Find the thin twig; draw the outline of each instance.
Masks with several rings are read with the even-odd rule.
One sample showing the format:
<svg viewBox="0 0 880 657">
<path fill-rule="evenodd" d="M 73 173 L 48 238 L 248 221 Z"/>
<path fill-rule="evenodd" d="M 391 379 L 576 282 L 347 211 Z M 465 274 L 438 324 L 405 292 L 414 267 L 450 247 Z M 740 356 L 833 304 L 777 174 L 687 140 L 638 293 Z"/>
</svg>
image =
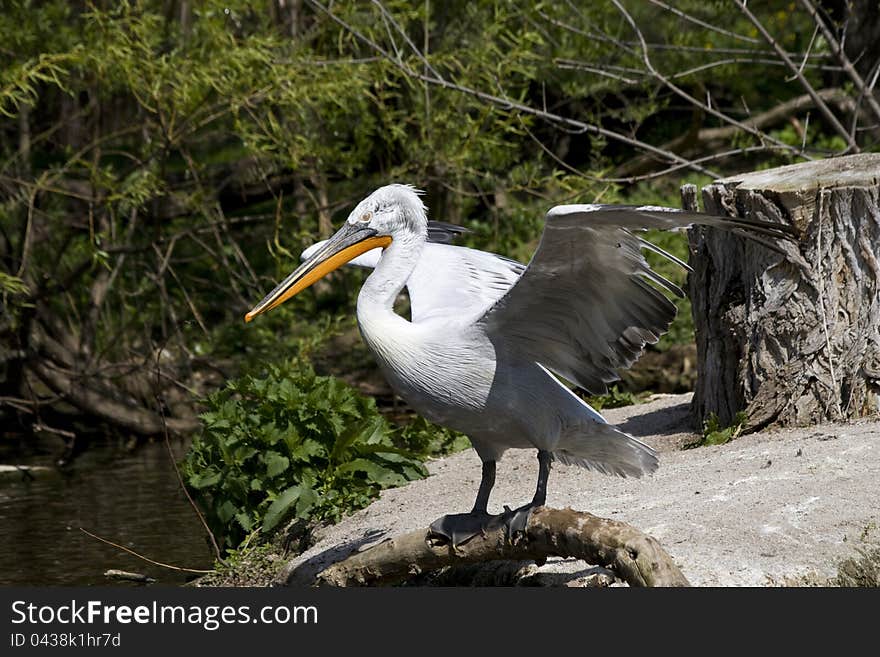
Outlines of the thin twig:
<svg viewBox="0 0 880 657">
<path fill-rule="evenodd" d="M 164 441 L 174 470 L 179 484 L 191 507 L 194 511 L 210 539 L 217 561 L 221 560 L 221 552 L 219 546 L 202 513 L 192 498 L 184 482 L 175 458 L 171 444 L 163 405 L 161 401 L 158 397 L 159 390 L 161 389 L 159 358 L 163 349 L 159 349 L 156 356 L 157 392 L 157 404 L 163 429 Z"/>
<path fill-rule="evenodd" d="M 687 21 L 723 35 L 729 36 L 735 39 L 745 41 L 751 43 L 761 43 L 758 39 L 729 31 L 723 29 L 701 20 L 665 3 L 658 0 L 649 0 L 650 3 L 660 7 L 674 14 Z"/>
<path fill-rule="evenodd" d="M 799 68 L 798 69 L 798 73 L 803 73 L 807 65 L 808 60 L 810 52 L 812 49 L 819 31 L 819 27 L 817 25 L 814 29 L 813 34 L 807 48 L 807 52 L 805 53 Z M 794 78 L 786 80 L 787 82 L 792 80 Z"/>
<path fill-rule="evenodd" d="M 794 153 L 802 154 L 798 149 L 729 116 L 713 107 L 708 103 L 703 102 L 674 83 L 666 76 L 658 71 L 654 66 L 650 56 L 649 47 L 636 21 L 619 0 L 610 0 L 630 26 L 639 42 L 643 61 L 648 72 L 666 87 L 692 105 L 702 109 L 711 115 L 738 128 L 743 131 L 754 136 L 760 140 L 772 143 L 778 147 L 789 150 Z"/>
<path fill-rule="evenodd" d="M 748 18 L 778 55 L 785 63 L 806 91 L 813 99 L 817 107 L 830 124 L 846 141 L 851 151 L 856 153 L 861 151 L 850 134 L 819 96 L 814 88 L 799 70 L 784 50 L 767 30 L 761 22 L 749 9 L 745 0 L 735 0 L 737 5 L 743 14 Z"/>
<path fill-rule="evenodd" d="M 844 52 L 842 45 L 834 36 L 810 0 L 800 0 L 801 3 L 814 20 L 817 26 L 821 31 L 826 41 L 843 68 L 853 81 L 877 118 L 880 119 L 880 104 L 867 87 L 863 79 Z"/>
<path fill-rule="evenodd" d="M 373 40 L 368 37 L 344 20 L 336 15 L 326 6 L 316 0 L 309 0 L 310 4 L 327 15 L 332 20 L 347 30 L 356 38 L 383 56 L 410 78 L 424 81 L 451 90 L 463 93 L 491 103 L 509 111 L 518 111 L 535 116 L 555 124 L 562 129 L 568 128 L 580 133 L 588 133 L 602 136 L 654 154 L 666 160 L 682 164 L 686 167 L 712 177 L 718 177 L 717 172 L 711 171 L 673 153 L 656 147 L 642 141 L 602 127 L 532 107 L 512 99 L 494 95 L 463 85 L 452 82 L 445 78 L 422 74 L 412 69 Z"/>
<path fill-rule="evenodd" d="M 135 551 L 96 535 L 79 526 L 80 531 L 91 537 L 111 546 L 117 548 L 151 564 L 177 571 L 201 574 L 208 574 L 217 572 L 213 569 L 209 570 L 199 569 L 194 569 L 176 566 L 157 561 L 140 554 Z"/>
</svg>

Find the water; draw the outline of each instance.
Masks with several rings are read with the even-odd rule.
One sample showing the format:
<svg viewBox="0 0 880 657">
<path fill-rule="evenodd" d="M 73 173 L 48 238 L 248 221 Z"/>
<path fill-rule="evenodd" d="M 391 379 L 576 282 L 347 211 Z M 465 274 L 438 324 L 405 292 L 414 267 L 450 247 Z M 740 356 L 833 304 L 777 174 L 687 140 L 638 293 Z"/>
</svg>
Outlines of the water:
<svg viewBox="0 0 880 657">
<path fill-rule="evenodd" d="M 94 585 L 115 583 L 102 575 L 110 568 L 145 574 L 164 584 L 182 584 L 195 575 L 155 566 L 88 536 L 80 531 L 80 527 L 155 560 L 180 567 L 206 569 L 213 565 L 212 553 L 203 528 L 181 489 L 165 443 L 145 444 L 130 453 L 118 444 L 93 445 L 64 470 L 38 473 L 33 481 L 18 475 L 0 475 L 0 585 Z M 51 459 L 3 456 L 1 463 L 51 463 Z M 186 449 L 178 441 L 174 447 L 178 461 Z"/>
</svg>

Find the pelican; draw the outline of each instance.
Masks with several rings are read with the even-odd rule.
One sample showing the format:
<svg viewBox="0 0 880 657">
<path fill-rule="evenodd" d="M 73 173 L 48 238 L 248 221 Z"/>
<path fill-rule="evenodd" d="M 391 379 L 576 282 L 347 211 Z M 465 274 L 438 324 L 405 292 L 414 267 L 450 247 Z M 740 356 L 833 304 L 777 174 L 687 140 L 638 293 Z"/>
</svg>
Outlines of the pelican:
<svg viewBox="0 0 880 657">
<path fill-rule="evenodd" d="M 642 252 L 649 249 L 687 269 L 689 265 L 635 234 L 648 228 L 681 229 L 698 223 L 746 234 L 779 251 L 773 240 L 787 237 L 792 228 L 780 224 L 711 216 L 662 207 L 584 204 L 555 206 L 547 214 L 541 241 L 528 266 L 501 256 L 448 243 L 460 228 L 429 220 L 419 191 L 410 185 L 392 184 L 378 189 L 358 204 L 336 234 L 306 250 L 303 262 L 245 316 L 247 321 L 282 304 L 346 262 L 372 268 L 357 298 L 357 320 L 362 337 L 394 391 L 422 417 L 468 435 L 482 463 L 482 477 L 471 513 L 449 514 L 432 523 L 431 531 L 460 544 L 499 519 L 512 531 L 523 528 L 531 509 L 544 505 L 552 461 L 574 465 L 610 475 L 637 477 L 656 471 L 659 459 L 651 447 L 615 427 L 561 382 L 562 378 L 595 395 L 605 393 L 609 384 L 667 330 L 677 310 L 665 293 L 684 296 L 683 290 L 651 269 Z M 488 501 L 495 481 L 496 463 L 507 449 L 537 449 L 538 481 L 531 503 L 497 516 L 488 515 Z M 394 312 L 393 304 L 405 285 L 411 300 L 410 321 Z"/>
</svg>

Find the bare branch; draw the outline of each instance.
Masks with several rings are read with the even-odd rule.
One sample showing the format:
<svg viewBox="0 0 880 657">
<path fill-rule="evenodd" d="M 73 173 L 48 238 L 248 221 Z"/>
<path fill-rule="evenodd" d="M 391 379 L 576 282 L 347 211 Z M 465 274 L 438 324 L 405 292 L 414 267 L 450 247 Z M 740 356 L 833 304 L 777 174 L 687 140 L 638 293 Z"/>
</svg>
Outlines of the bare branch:
<svg viewBox="0 0 880 657">
<path fill-rule="evenodd" d="M 822 33 L 824 38 L 845 71 L 853 81 L 860 94 L 864 97 L 876 118 L 880 121 L 880 104 L 873 93 L 873 83 L 870 89 L 844 52 L 842 44 L 838 42 L 813 4 L 810 0 L 800 0 L 801 4 L 811 16 Z M 873 81 L 876 82 L 876 74 Z"/>
<path fill-rule="evenodd" d="M 784 50 L 766 29 L 759 19 L 749 10 L 745 0 L 735 0 L 737 5 L 746 17 L 752 22 L 768 43 L 785 63 L 806 91 L 813 99 L 818 109 L 835 130 L 845 139 L 851 151 L 858 153 L 860 149 L 850 134 L 819 96 L 814 88 L 795 65 Z"/>
<path fill-rule="evenodd" d="M 759 43 L 759 40 L 754 38 L 732 32 L 703 21 L 687 13 L 658 0 L 649 0 L 650 3 L 660 7 L 674 14 L 687 21 L 705 28 L 711 31 L 731 37 L 735 39 L 752 43 Z"/>
<path fill-rule="evenodd" d="M 633 30 L 640 44 L 644 63 L 649 72 L 659 81 L 690 104 L 731 125 L 763 141 L 767 141 L 780 148 L 803 155 L 807 159 L 812 159 L 802 153 L 798 149 L 770 136 L 745 123 L 739 121 L 716 109 L 706 102 L 700 100 L 673 83 L 670 79 L 656 69 L 651 60 L 647 44 L 639 27 L 634 19 L 618 0 L 610 0 L 615 6 Z"/>
<path fill-rule="evenodd" d="M 163 430 L 162 420 L 157 414 L 142 407 L 116 400 L 107 391 L 98 391 L 71 372 L 66 372 L 43 361 L 28 362 L 29 369 L 37 375 L 42 382 L 69 402 L 84 412 L 106 420 L 118 426 L 124 427 L 138 435 L 151 436 L 160 434 Z M 200 424 L 197 418 L 175 418 L 167 418 L 167 426 L 173 433 L 182 434 L 191 433 L 199 428 Z"/>
<path fill-rule="evenodd" d="M 740 132 L 736 125 L 718 128 L 706 128 L 693 132 L 689 132 L 660 146 L 665 149 L 675 150 L 684 154 L 694 153 L 698 147 L 703 151 L 729 142 Z M 812 96 L 804 94 L 745 120 L 744 123 L 756 129 L 762 129 L 776 124 L 800 112 L 815 107 Z M 852 112 L 856 110 L 854 101 L 842 90 L 837 88 L 828 88 L 817 92 L 820 98 L 836 105 L 843 111 Z M 651 161 L 646 154 L 631 160 L 618 169 L 618 174 L 626 176 L 646 170 Z M 710 161 L 717 158 L 728 157 L 737 153 L 755 152 L 759 150 L 769 150 L 765 144 L 757 148 L 736 149 L 694 160 L 696 162 Z M 641 178 L 627 177 L 622 180 L 630 182 Z M 667 174 L 678 167 L 674 167 L 665 171 Z"/>
<path fill-rule="evenodd" d="M 504 109 L 522 112 L 579 132 L 594 134 L 614 140 L 654 154 L 668 161 L 679 163 L 698 172 L 711 176 L 718 176 L 715 172 L 694 164 L 676 154 L 656 147 L 642 141 L 602 127 L 529 106 L 509 98 L 501 97 L 449 81 L 444 78 L 420 73 L 410 68 L 402 61 L 394 57 L 377 43 L 329 10 L 326 6 L 316 0 L 308 0 L 311 4 L 347 30 L 353 35 L 396 66 L 409 77 L 451 90 L 461 92 L 491 103 Z"/>
</svg>

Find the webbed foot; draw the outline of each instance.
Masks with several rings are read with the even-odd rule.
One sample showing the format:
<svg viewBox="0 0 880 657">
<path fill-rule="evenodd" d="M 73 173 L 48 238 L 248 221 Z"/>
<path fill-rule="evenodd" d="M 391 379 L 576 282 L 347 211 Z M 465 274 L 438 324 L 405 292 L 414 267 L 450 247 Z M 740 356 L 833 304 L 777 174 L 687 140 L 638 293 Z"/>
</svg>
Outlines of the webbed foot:
<svg viewBox="0 0 880 657">
<path fill-rule="evenodd" d="M 493 521 L 497 521 L 499 517 L 485 512 L 471 512 L 467 513 L 445 515 L 432 522 L 429 528 L 429 535 L 444 538 L 454 547 L 464 544 L 476 536 L 485 534 L 489 530 L 498 524 L 493 525 Z"/>
<path fill-rule="evenodd" d="M 513 541 L 517 535 L 525 533 L 532 511 L 542 506 L 533 502 L 512 510 L 505 506 L 505 512 L 499 516 L 505 529 L 507 541 Z"/>
<path fill-rule="evenodd" d="M 503 527 L 507 541 L 512 541 L 516 536 L 525 532 L 531 514 L 539 505 L 531 503 L 512 510 L 507 506 L 502 514 L 492 515 L 485 512 L 476 512 L 446 515 L 434 521 L 429 528 L 429 535 L 445 539 L 454 547 L 462 545 L 476 536 L 485 534 Z"/>
</svg>

